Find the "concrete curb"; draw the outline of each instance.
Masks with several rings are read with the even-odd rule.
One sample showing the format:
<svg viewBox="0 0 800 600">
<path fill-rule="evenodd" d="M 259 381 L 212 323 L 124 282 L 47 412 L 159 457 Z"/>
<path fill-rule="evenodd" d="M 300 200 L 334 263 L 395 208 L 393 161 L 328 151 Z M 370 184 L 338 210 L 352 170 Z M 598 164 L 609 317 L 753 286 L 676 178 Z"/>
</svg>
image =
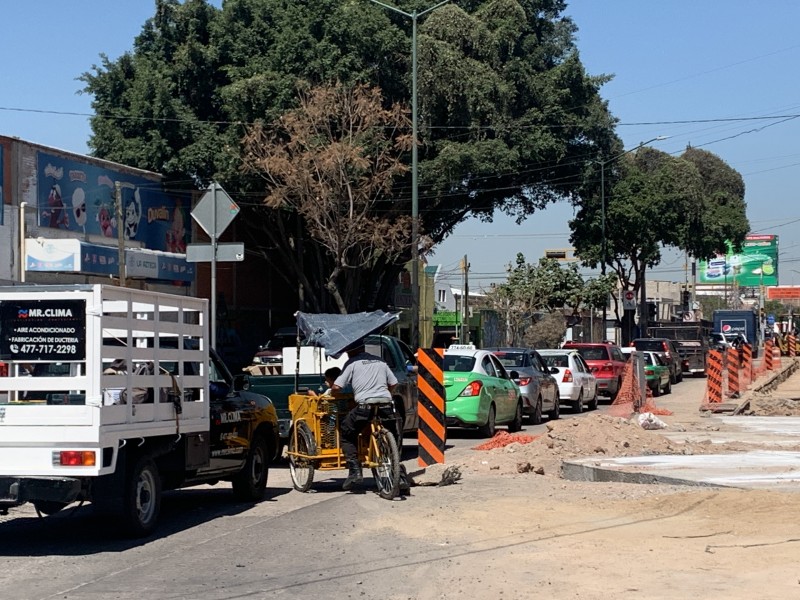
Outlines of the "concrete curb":
<svg viewBox="0 0 800 600">
<path fill-rule="evenodd" d="M 781 357 L 789 362 L 777 372 L 772 374 L 765 380 L 756 384 L 753 388 L 746 391 L 743 395 L 738 405 L 733 414 L 737 415 L 748 408 L 751 398 L 757 394 L 765 394 L 774 391 L 781 384 L 797 371 L 800 366 L 800 362 L 798 358 Z"/>
<path fill-rule="evenodd" d="M 659 484 L 676 485 L 711 488 L 724 487 L 731 487 L 717 484 L 710 484 L 706 482 L 641 472 L 630 472 L 565 461 L 562 464 L 562 475 L 565 479 L 573 481 L 598 482 L 611 482 L 645 484 Z"/>
</svg>

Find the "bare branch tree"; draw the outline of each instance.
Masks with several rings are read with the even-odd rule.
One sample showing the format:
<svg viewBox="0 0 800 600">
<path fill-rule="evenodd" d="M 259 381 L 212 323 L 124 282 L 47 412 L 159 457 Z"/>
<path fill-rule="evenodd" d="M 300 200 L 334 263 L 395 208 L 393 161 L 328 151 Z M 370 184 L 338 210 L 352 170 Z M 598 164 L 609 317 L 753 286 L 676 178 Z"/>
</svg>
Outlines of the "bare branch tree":
<svg viewBox="0 0 800 600">
<path fill-rule="evenodd" d="M 408 168 L 400 159 L 411 148 L 410 123 L 406 110 L 398 104 L 384 108 L 380 89 L 359 85 L 349 88 L 336 83 L 299 93 L 299 108 L 285 114 L 269 128 L 258 124 L 251 127 L 244 138 L 244 170 L 262 177 L 267 187 L 264 204 L 272 209 L 297 211 L 302 218 L 309 235 L 330 252 L 333 259 L 333 267 L 327 278 L 326 287 L 342 313 L 348 312 L 343 293 L 350 273 L 381 263 L 391 263 L 408 250 L 411 242 L 411 217 L 394 211 L 391 193 L 395 180 L 405 174 Z"/>
</svg>

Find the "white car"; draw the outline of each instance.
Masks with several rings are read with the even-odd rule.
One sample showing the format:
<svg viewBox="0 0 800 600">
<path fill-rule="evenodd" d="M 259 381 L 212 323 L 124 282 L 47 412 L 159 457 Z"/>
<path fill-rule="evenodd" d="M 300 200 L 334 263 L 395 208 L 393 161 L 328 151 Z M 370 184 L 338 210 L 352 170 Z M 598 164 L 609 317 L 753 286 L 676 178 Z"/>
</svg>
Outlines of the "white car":
<svg viewBox="0 0 800 600">
<path fill-rule="evenodd" d="M 561 400 L 571 405 L 574 413 L 581 413 L 585 403 L 589 410 L 596 410 L 598 405 L 598 386 L 597 381 L 591 370 L 578 351 L 567 349 L 538 350 L 541 358 L 557 380 Z"/>
</svg>

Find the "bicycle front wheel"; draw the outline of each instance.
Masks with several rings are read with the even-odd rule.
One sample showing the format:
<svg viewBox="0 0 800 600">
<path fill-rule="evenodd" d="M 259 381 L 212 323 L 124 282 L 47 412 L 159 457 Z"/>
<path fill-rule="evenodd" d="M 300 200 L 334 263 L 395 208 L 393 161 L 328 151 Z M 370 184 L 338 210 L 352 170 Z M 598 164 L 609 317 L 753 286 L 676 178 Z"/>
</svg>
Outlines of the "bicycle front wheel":
<svg viewBox="0 0 800 600">
<path fill-rule="evenodd" d="M 387 499 L 394 499 L 399 493 L 400 465 L 400 455 L 395 437 L 389 430 L 382 428 L 373 434 L 377 450 L 375 458 L 376 467 L 372 468 L 372 472 L 380 497 Z"/>
<path fill-rule="evenodd" d="M 295 453 L 307 456 L 314 456 L 317 452 L 316 444 L 312 432 L 305 421 L 298 421 L 290 435 L 289 446 L 289 468 L 292 481 L 295 489 L 302 492 L 308 491 L 313 481 L 315 467 L 313 459 L 295 455 Z"/>
</svg>

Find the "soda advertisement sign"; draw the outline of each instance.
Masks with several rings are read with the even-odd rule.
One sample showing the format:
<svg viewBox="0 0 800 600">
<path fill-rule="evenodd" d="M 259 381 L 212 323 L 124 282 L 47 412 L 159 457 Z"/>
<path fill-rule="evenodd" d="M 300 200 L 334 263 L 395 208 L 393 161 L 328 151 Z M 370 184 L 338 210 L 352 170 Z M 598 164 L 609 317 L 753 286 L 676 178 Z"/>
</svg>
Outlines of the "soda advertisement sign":
<svg viewBox="0 0 800 600">
<path fill-rule="evenodd" d="M 778 235 L 766 235 L 750 234 L 746 236 L 741 253 L 734 253 L 730 246 L 728 252 L 724 255 L 719 255 L 708 261 L 698 261 L 698 267 L 697 280 L 698 284 L 709 284 L 753 287 L 761 285 L 773 286 L 778 284 Z"/>
</svg>

